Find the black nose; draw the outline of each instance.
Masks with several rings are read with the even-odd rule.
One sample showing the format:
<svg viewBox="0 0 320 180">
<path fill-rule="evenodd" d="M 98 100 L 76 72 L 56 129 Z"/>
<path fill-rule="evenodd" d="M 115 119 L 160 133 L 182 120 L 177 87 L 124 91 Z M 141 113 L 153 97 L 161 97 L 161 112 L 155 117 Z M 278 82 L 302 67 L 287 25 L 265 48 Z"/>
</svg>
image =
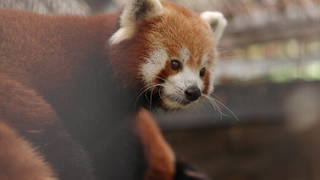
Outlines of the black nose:
<svg viewBox="0 0 320 180">
<path fill-rule="evenodd" d="M 201 95 L 201 92 L 199 88 L 195 86 L 191 86 L 193 87 L 189 87 L 185 92 L 185 94 L 186 98 L 190 101 L 194 101 L 198 99 Z"/>
</svg>

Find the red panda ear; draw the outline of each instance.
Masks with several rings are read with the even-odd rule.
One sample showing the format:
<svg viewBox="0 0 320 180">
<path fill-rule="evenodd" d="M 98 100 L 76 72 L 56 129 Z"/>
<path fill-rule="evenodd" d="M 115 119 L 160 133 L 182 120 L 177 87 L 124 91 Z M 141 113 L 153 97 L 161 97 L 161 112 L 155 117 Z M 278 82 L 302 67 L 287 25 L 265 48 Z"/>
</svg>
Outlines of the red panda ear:
<svg viewBox="0 0 320 180">
<path fill-rule="evenodd" d="M 138 23 L 145 20 L 161 15 L 163 11 L 163 7 L 160 1 L 161 0 L 127 0 L 127 2 L 121 15 L 120 24 L 120 29 L 115 33 L 114 33 L 110 39 L 110 43 L 111 45 L 119 43 L 124 40 L 132 37 L 136 31 Z"/>
<path fill-rule="evenodd" d="M 207 22 L 210 26 L 212 29 L 214 33 L 214 39 L 215 43 L 218 43 L 220 40 L 222 36 L 226 26 L 227 26 L 227 21 L 222 13 L 218 12 L 204 12 L 201 14 L 201 18 Z"/>
</svg>

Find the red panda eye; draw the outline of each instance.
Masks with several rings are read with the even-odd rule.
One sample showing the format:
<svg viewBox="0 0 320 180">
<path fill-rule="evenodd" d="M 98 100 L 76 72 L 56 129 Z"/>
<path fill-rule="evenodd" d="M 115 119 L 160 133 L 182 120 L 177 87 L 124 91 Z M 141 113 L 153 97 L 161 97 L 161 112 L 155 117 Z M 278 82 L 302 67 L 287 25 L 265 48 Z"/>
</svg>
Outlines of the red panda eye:
<svg viewBox="0 0 320 180">
<path fill-rule="evenodd" d="M 171 68 L 176 71 L 180 70 L 181 68 L 182 70 L 182 65 L 180 61 L 176 60 L 172 60 L 171 63 Z"/>
<path fill-rule="evenodd" d="M 204 76 L 206 72 L 206 68 L 202 68 L 200 71 L 200 73 L 199 73 L 202 78 Z"/>
</svg>

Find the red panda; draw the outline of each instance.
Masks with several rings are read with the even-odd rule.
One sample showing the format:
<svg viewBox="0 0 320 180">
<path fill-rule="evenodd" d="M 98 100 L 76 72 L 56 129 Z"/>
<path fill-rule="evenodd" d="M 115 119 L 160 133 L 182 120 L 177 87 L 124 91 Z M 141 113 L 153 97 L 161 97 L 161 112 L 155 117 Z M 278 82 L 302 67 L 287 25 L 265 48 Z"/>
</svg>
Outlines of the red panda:
<svg viewBox="0 0 320 180">
<path fill-rule="evenodd" d="M 180 109 L 197 102 L 204 96 L 208 95 L 213 91 L 214 65 L 217 55 L 216 48 L 227 22 L 220 12 L 206 12 L 199 15 L 176 4 L 157 0 L 129 0 L 124 8 L 114 13 L 91 16 L 49 16 L 14 10 L 0 9 L 0 168 L 0 178 L 13 180 L 28 179 L 69 179 L 85 180 L 96 179 L 130 179 L 171 180 L 175 178 L 176 171 L 174 154 L 161 135 L 147 109 L 151 106 L 169 109 Z M 16 156 L 11 153 L 16 152 Z"/>
</svg>

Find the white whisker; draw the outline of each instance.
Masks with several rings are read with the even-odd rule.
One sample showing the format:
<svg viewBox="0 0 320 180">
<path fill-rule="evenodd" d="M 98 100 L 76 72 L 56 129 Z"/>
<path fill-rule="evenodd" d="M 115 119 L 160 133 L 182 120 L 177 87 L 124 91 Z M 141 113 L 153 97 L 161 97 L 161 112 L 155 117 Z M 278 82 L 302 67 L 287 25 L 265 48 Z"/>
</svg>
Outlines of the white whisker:
<svg viewBox="0 0 320 180">
<path fill-rule="evenodd" d="M 225 105 L 215 97 L 205 96 L 205 97 L 211 101 L 215 102 L 216 104 L 216 105 L 220 105 L 228 111 L 233 117 L 234 118 L 238 121 L 239 121 L 239 119 L 235 113 L 228 107 Z M 219 106 L 217 107 L 221 108 Z M 224 113 L 223 115 L 225 115 Z"/>
<path fill-rule="evenodd" d="M 135 101 L 135 105 L 137 105 L 137 103 L 140 97 L 149 90 L 151 89 L 155 89 L 154 88 L 162 85 L 158 84 L 154 84 L 156 85 L 147 85 L 142 88 L 141 89 L 141 90 L 137 96 Z M 145 95 L 146 97 L 146 94 Z"/>
<path fill-rule="evenodd" d="M 207 101 L 206 101 L 214 111 L 218 112 L 220 117 L 220 120 L 222 120 L 222 118 L 225 114 L 223 113 L 221 109 L 214 100 L 215 99 L 211 99 L 207 96 L 203 96 L 205 97 Z"/>
</svg>

